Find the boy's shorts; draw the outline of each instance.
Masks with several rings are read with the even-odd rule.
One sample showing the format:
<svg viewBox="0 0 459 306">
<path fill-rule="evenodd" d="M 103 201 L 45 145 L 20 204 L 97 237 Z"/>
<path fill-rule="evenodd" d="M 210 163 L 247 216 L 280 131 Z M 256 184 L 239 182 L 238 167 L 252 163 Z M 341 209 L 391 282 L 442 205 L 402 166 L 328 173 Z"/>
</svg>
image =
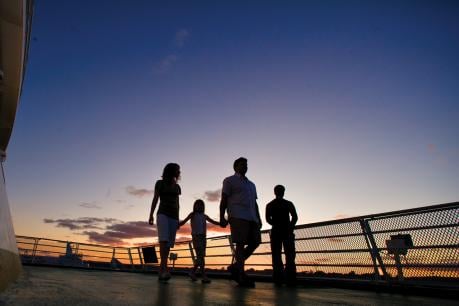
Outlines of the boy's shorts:
<svg viewBox="0 0 459 306">
<path fill-rule="evenodd" d="M 231 236 L 233 243 L 241 243 L 245 245 L 252 245 L 257 244 L 257 245 L 261 243 L 261 234 L 259 225 L 257 222 L 236 218 L 230 218 L 229 220 L 231 231 Z"/>
<path fill-rule="evenodd" d="M 158 238 L 159 242 L 167 242 L 169 247 L 171 248 L 174 246 L 178 224 L 178 220 L 169 217 L 163 214 L 157 214 L 157 224 Z"/>
</svg>

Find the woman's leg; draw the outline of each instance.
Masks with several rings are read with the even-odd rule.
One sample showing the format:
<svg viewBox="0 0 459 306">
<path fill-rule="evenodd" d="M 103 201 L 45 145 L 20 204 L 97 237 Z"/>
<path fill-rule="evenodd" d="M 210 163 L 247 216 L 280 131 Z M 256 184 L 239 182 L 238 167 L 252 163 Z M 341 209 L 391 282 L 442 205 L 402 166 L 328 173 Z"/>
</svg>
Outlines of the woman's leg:
<svg viewBox="0 0 459 306">
<path fill-rule="evenodd" d="M 168 258 L 170 250 L 169 243 L 166 241 L 161 241 L 160 244 L 160 273 L 169 271 L 168 270 L 167 267 Z"/>
</svg>

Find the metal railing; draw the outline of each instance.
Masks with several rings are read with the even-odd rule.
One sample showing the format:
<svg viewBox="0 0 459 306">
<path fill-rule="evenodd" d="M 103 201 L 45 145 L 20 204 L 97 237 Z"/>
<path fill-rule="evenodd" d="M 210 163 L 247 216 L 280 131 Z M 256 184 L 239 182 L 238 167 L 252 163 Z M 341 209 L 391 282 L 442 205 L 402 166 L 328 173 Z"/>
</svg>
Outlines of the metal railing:
<svg viewBox="0 0 459 306">
<path fill-rule="evenodd" d="M 339 278 L 372 280 L 459 281 L 459 202 L 450 203 L 344 219 L 300 225 L 295 228 L 296 264 L 299 277 Z M 130 270 L 154 269 L 156 265 L 146 264 L 142 252 L 143 247 L 124 248 L 30 237 L 16 236 L 23 263 L 65 265 L 85 267 Z M 233 248 L 228 235 L 207 238 L 207 248 L 206 265 L 210 271 L 224 271 L 233 260 Z M 262 234 L 262 242 L 255 252 L 246 262 L 246 267 L 253 274 L 271 274 L 271 256 L 269 230 L 264 230 Z M 177 255 L 177 259 L 171 263 L 176 270 L 190 268 L 194 261 L 194 251 L 190 241 L 177 242 L 171 252 Z M 398 234 L 408 235 L 409 241 L 400 241 Z"/>
</svg>

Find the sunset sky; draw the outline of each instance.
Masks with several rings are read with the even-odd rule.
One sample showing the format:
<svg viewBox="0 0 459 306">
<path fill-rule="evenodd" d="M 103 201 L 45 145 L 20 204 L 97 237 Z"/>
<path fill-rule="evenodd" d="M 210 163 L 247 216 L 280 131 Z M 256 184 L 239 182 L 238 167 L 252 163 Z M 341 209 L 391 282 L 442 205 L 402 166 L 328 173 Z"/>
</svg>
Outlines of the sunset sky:
<svg viewBox="0 0 459 306">
<path fill-rule="evenodd" d="M 242 1 L 57 1 L 36 1 L 26 77 L 5 167 L 8 193 L 16 234 L 106 244 L 153 243 L 154 231 L 147 223 L 154 185 L 167 162 L 178 162 L 182 168 L 181 219 L 187 216 L 195 199 L 204 198 L 207 213 L 217 220 L 220 191 L 223 179 L 233 173 L 232 162 L 240 156 L 248 157 L 249 169 L 247 175 L 257 186 L 261 214 L 273 196 L 273 186 L 283 184 L 286 188 L 285 197 L 296 205 L 300 224 L 456 201 L 459 197 L 459 2 L 453 1 Z"/>
</svg>

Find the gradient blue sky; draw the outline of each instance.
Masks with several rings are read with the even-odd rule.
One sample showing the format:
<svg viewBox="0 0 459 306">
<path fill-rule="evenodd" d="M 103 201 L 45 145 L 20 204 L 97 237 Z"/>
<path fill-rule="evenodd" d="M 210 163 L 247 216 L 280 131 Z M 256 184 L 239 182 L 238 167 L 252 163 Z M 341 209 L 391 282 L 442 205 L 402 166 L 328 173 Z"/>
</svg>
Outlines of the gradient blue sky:
<svg viewBox="0 0 459 306">
<path fill-rule="evenodd" d="M 205 193 L 219 191 L 223 178 L 232 174 L 232 161 L 241 155 L 249 159 L 248 177 L 257 184 L 261 213 L 273 196 L 272 188 L 279 183 L 286 185 L 286 197 L 296 204 L 300 223 L 304 223 L 454 201 L 459 199 L 459 8 L 457 1 L 251 1 L 247 3 L 235 1 L 42 1 L 36 1 L 31 45 L 26 77 L 6 164 L 8 193 L 17 234 L 106 243 L 117 242 L 103 238 L 116 236 L 116 226 L 132 224 L 135 233 L 139 221 L 147 221 L 153 187 L 167 161 L 178 162 L 182 167 L 181 218 L 188 214 L 195 199 L 204 197 L 208 214 L 218 218 L 218 201 L 205 197 Z M 152 241 L 147 234 L 121 235 L 128 242 Z"/>
</svg>

